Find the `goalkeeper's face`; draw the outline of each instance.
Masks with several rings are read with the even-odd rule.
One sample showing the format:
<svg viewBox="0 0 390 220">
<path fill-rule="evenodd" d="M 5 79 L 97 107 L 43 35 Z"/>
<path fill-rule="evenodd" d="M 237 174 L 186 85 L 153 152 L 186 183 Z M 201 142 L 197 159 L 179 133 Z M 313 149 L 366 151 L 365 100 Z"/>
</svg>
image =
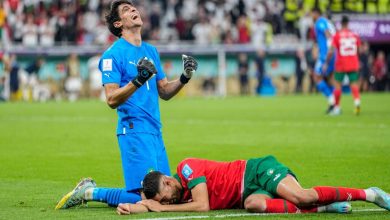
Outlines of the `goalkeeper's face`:
<svg viewBox="0 0 390 220">
<path fill-rule="evenodd" d="M 123 4 L 118 7 L 118 12 L 120 19 L 120 21 L 122 28 L 126 28 L 139 27 L 143 25 L 143 20 L 142 22 L 141 16 L 138 10 L 133 6 L 129 4 Z"/>
</svg>

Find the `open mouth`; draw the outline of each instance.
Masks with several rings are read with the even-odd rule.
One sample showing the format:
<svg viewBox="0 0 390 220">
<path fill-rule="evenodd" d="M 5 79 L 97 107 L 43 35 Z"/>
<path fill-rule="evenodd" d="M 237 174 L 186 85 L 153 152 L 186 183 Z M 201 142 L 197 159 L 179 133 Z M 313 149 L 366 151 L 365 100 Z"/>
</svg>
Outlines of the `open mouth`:
<svg viewBox="0 0 390 220">
<path fill-rule="evenodd" d="M 132 21 L 133 20 L 139 19 L 137 18 L 140 16 L 136 15 L 132 17 Z"/>
</svg>

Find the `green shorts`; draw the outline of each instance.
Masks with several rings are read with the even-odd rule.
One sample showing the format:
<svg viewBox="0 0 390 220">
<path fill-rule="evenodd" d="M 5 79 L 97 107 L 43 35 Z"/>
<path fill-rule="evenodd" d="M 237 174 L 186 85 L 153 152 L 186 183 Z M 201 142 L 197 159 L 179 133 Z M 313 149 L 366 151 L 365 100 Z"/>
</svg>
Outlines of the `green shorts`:
<svg viewBox="0 0 390 220">
<path fill-rule="evenodd" d="M 277 187 L 280 181 L 290 174 L 295 177 L 292 171 L 287 167 L 279 162 L 272 156 L 266 156 L 266 157 L 248 160 L 246 166 L 244 180 L 244 185 L 243 202 L 250 194 L 263 194 L 269 196 L 273 198 L 277 196 Z"/>
<path fill-rule="evenodd" d="M 358 81 L 359 77 L 359 74 L 356 72 L 335 72 L 335 75 L 334 76 L 336 81 L 341 82 L 343 82 L 345 76 L 347 76 L 349 80 L 349 82 L 354 82 Z"/>
</svg>

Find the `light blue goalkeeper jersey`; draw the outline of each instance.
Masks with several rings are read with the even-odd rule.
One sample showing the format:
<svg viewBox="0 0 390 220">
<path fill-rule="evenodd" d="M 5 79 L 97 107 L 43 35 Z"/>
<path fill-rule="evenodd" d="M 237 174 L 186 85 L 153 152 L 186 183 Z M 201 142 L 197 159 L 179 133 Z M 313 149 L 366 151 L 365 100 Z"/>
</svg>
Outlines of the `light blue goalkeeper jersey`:
<svg viewBox="0 0 390 220">
<path fill-rule="evenodd" d="M 118 120 L 117 131 L 117 135 L 129 133 L 140 133 L 160 134 L 162 126 L 160 120 L 159 102 L 158 101 L 159 97 L 156 82 L 166 77 L 161 67 L 159 55 L 155 47 L 145 42 L 142 42 L 141 46 L 134 46 L 122 38 L 119 38 L 110 48 L 105 51 L 100 60 L 99 67 L 102 73 L 102 79 L 103 85 L 111 83 L 115 83 L 122 87 L 124 86 L 134 79 L 138 74 L 136 65 L 138 60 L 144 57 L 146 57 L 156 65 L 157 74 L 147 81 L 144 85 L 137 89 L 131 97 L 117 108 Z"/>
<path fill-rule="evenodd" d="M 329 47 L 328 49 L 328 40 L 326 35 L 326 31 L 329 31 L 331 35 L 334 35 L 335 33 L 335 29 L 333 25 L 329 20 L 323 17 L 319 17 L 315 23 L 315 28 L 314 28 L 316 36 L 317 43 L 319 48 L 319 59 L 323 61 L 325 61 Z"/>
</svg>

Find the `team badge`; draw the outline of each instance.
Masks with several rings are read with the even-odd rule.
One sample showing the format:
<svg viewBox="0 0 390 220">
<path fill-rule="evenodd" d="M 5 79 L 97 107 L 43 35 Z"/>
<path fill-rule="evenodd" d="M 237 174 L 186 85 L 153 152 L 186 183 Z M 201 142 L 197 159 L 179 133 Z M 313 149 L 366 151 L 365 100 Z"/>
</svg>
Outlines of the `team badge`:
<svg viewBox="0 0 390 220">
<path fill-rule="evenodd" d="M 274 169 L 271 168 L 267 170 L 267 175 L 270 176 L 274 173 Z"/>
<path fill-rule="evenodd" d="M 185 164 L 182 170 L 182 174 L 186 179 L 190 179 L 189 178 L 193 172 L 193 171 L 189 166 L 188 164 Z"/>
</svg>

